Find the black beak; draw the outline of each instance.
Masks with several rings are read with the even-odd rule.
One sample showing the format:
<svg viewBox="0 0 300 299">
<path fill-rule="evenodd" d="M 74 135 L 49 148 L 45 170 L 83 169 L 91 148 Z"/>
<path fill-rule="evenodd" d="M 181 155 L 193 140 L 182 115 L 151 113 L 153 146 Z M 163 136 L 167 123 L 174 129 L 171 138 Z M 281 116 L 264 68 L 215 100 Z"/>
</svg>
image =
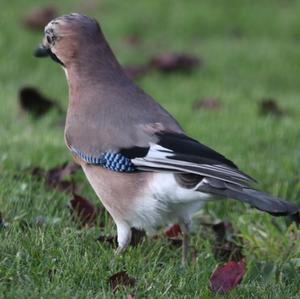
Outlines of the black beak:
<svg viewBox="0 0 300 299">
<path fill-rule="evenodd" d="M 41 45 L 38 46 L 34 52 L 34 56 L 39 58 L 48 57 L 50 55 L 51 51 L 49 48 L 47 48 L 41 44 Z"/>
<path fill-rule="evenodd" d="M 49 57 L 54 61 L 58 63 L 63 66 L 64 66 L 63 62 L 59 60 L 55 54 L 51 51 L 51 49 L 46 47 L 41 44 L 41 45 L 37 46 L 39 47 L 34 51 L 34 56 L 40 58 Z"/>
</svg>

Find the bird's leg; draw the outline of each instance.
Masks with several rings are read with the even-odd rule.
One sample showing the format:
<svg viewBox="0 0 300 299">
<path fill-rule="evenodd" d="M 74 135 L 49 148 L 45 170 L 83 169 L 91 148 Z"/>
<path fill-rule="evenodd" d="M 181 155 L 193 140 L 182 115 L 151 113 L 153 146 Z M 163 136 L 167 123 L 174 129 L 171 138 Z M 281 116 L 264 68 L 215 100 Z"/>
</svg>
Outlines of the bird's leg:
<svg viewBox="0 0 300 299">
<path fill-rule="evenodd" d="M 128 246 L 130 244 L 132 233 L 131 234 L 131 229 L 129 225 L 123 222 L 118 222 L 116 223 L 117 227 L 117 235 L 118 247 L 115 253 L 117 254 L 115 255 L 120 255 Z"/>
<path fill-rule="evenodd" d="M 182 251 L 182 265 L 185 266 L 187 265 L 188 259 L 189 244 L 190 234 L 190 228 L 191 224 L 189 220 L 189 222 L 185 221 L 180 224 L 180 227 L 182 231 L 183 236 Z"/>
</svg>

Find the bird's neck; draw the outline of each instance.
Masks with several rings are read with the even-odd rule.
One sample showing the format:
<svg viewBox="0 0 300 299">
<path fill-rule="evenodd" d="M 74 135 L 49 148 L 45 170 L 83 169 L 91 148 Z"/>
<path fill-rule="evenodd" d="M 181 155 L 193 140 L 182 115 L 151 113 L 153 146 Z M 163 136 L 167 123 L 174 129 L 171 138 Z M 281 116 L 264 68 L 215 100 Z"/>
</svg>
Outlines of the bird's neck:
<svg viewBox="0 0 300 299">
<path fill-rule="evenodd" d="M 106 90 L 118 86 L 127 85 L 124 83 L 129 81 L 123 70 L 108 45 L 105 42 L 104 44 L 95 46 L 95 48 L 89 48 L 80 52 L 80 57 L 74 58 L 74 63 L 70 63 L 65 69 L 68 82 L 70 103 L 84 100 L 86 102 L 90 98 L 97 98 L 101 99 L 100 94 Z"/>
</svg>

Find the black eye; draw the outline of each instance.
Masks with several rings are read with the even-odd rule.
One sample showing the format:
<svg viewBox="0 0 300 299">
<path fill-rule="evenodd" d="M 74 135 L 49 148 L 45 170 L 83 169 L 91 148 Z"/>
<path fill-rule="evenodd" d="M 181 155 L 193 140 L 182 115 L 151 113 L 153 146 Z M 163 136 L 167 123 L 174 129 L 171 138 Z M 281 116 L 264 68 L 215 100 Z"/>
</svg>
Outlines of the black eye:
<svg viewBox="0 0 300 299">
<path fill-rule="evenodd" d="M 52 41 L 50 36 L 48 34 L 46 37 L 48 43 L 50 44 L 51 42 Z"/>
</svg>

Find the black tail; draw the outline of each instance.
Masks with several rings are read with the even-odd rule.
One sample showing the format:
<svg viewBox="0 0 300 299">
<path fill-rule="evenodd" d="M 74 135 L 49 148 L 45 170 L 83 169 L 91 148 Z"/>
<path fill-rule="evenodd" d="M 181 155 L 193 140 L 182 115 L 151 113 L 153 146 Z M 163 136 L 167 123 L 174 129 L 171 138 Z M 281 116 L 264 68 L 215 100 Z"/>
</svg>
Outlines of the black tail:
<svg viewBox="0 0 300 299">
<path fill-rule="evenodd" d="M 211 194 L 220 196 L 230 198 L 236 199 L 249 204 L 254 207 L 262 211 L 267 212 L 275 216 L 282 216 L 291 215 L 295 214 L 299 212 L 299 208 L 296 204 L 290 203 L 281 199 L 273 197 L 263 192 L 247 187 L 242 187 L 231 184 L 217 180 L 213 179 L 206 179 L 204 183 L 199 186 L 198 190 L 202 192 L 206 192 Z"/>
</svg>

